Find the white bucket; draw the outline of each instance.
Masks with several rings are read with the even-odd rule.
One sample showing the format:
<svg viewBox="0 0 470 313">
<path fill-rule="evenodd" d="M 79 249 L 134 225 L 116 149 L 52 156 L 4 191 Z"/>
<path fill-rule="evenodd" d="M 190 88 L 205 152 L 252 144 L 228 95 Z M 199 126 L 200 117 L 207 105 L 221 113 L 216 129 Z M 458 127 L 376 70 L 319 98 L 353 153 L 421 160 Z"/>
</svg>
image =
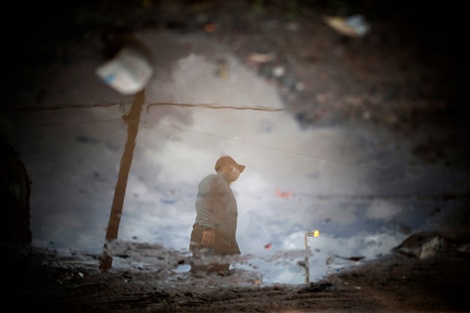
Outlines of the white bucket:
<svg viewBox="0 0 470 313">
<path fill-rule="evenodd" d="M 137 48 L 126 46 L 120 50 L 118 54 L 112 59 L 99 66 L 96 70 L 96 74 L 108 85 L 117 91 L 125 95 L 134 94 L 143 89 L 147 84 L 153 74 L 153 69 L 150 61 L 147 55 Z"/>
</svg>

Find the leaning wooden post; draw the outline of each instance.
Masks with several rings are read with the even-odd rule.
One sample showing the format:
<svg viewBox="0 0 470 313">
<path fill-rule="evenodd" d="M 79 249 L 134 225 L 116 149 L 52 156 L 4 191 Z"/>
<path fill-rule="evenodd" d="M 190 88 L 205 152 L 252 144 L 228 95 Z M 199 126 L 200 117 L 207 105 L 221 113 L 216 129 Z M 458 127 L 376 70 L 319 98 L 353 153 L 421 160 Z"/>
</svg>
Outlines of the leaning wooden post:
<svg viewBox="0 0 470 313">
<path fill-rule="evenodd" d="M 129 173 L 132 161 L 136 138 L 138 131 L 140 116 L 145 98 L 145 92 L 143 90 L 136 93 L 129 113 L 123 117 L 124 121 L 128 123 L 128 135 L 127 140 L 122 157 L 111 210 L 105 239 L 104 250 L 100 265 L 100 270 L 107 270 L 111 268 L 112 264 L 112 256 L 108 253 L 107 244 L 111 241 L 117 239 L 125 195 Z"/>
</svg>

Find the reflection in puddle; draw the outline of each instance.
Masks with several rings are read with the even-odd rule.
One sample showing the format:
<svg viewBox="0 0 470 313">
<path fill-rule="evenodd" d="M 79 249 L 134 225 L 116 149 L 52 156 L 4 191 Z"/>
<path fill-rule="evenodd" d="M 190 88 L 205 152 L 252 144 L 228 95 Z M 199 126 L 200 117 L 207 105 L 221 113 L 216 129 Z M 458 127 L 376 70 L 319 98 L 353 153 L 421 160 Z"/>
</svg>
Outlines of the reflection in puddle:
<svg viewBox="0 0 470 313">
<path fill-rule="evenodd" d="M 119 239 L 123 242 L 153 243 L 129 246 L 114 257 L 113 269 L 127 268 L 136 270 L 175 271 L 179 275 L 186 275 L 187 264 L 179 262 L 188 259 L 189 237 L 195 214 L 194 203 L 199 179 L 213 170 L 214 159 L 222 155 L 231 155 L 247 167 L 242 181 L 233 184 L 239 210 L 238 240 L 243 259 L 233 267 L 243 273 L 258 273 L 263 283 L 303 284 L 307 267 L 302 263 L 308 254 L 308 280 L 316 281 L 325 275 L 387 253 L 404 239 L 399 229 L 419 230 L 431 225 L 456 205 L 452 200 L 421 198 L 409 196 L 447 193 L 465 176 L 457 169 L 411 165 L 408 150 L 397 150 L 392 135 L 380 130 L 370 131 L 357 125 L 346 125 L 305 129 L 300 127 L 293 116 L 285 111 L 241 110 L 175 106 L 153 106 L 142 112 L 119 228 Z M 47 90 L 48 96 L 40 105 L 51 107 L 64 103 L 116 103 L 115 107 L 92 106 L 86 109 L 40 110 L 21 115 L 14 112 L 2 113 L 2 129 L 21 156 L 33 183 L 31 197 L 31 225 L 34 245 L 61 250 L 89 251 L 96 256 L 102 252 L 122 154 L 127 137 L 127 127 L 122 118 L 133 98 L 120 96 L 103 85 L 94 75 L 94 66 L 100 62 L 92 58 L 51 69 L 55 81 L 34 88 Z M 255 107 L 284 108 L 275 89 L 223 48 L 203 39 L 176 38 L 150 33 L 142 35 L 156 56 L 155 75 L 146 89 L 145 105 L 160 103 L 214 104 L 233 107 Z M 305 248 L 304 233 L 319 228 L 322 236 L 308 239 L 308 252 Z M 22 95 L 24 106 L 34 103 L 38 89 Z M 224 78 L 214 74 L 221 56 L 224 60 Z M 165 253 L 159 254 L 154 243 L 160 244 Z M 358 262 L 349 258 L 365 256 Z"/>
<path fill-rule="evenodd" d="M 285 238 L 283 248 L 263 255 L 244 255 L 226 260 L 232 264 L 228 275 L 221 276 L 215 273 L 201 273 L 193 274 L 189 273 L 193 259 L 188 251 L 180 251 L 169 249 L 161 245 L 140 243 L 117 240 L 108 246 L 109 255 L 113 255 L 113 267 L 108 271 L 116 273 L 124 273 L 155 276 L 161 284 L 174 283 L 182 283 L 187 279 L 202 279 L 211 281 L 216 285 L 223 283 L 241 285 L 263 285 L 284 284 L 299 285 L 320 280 L 329 274 L 338 272 L 359 264 L 364 260 L 369 261 L 377 256 L 343 257 L 337 253 L 347 253 L 352 249 L 348 241 L 343 241 L 331 238 L 325 238 L 321 241 L 315 242 L 319 237 L 313 238 L 306 250 L 302 245 L 305 233 L 295 233 Z M 71 253 L 59 252 L 53 263 L 63 266 L 71 265 L 97 270 L 101 254 L 97 254 L 75 251 Z M 379 244 L 380 248 L 368 251 L 389 251 L 388 247 Z M 212 262 L 209 257 L 205 261 Z M 362 252 L 367 252 L 363 248 Z"/>
</svg>

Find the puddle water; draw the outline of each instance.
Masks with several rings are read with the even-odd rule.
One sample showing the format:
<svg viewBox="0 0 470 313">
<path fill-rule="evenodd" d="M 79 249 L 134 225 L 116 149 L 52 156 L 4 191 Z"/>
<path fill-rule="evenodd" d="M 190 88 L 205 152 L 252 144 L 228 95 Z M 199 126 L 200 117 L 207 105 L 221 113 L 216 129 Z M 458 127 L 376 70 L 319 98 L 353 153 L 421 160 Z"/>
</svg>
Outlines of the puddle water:
<svg viewBox="0 0 470 313">
<path fill-rule="evenodd" d="M 145 90 L 145 105 L 141 117 L 119 228 L 119 239 L 123 241 L 157 244 L 184 254 L 188 251 L 190 233 L 195 216 L 194 202 L 199 181 L 212 171 L 216 159 L 222 155 L 230 155 L 247 167 L 233 188 L 238 203 L 239 213 L 237 238 L 246 262 L 234 265 L 240 269 L 255 269 L 263 275 L 264 283 L 298 284 L 319 279 L 325 275 L 387 253 L 404 239 L 406 231 L 416 231 L 431 226 L 444 214 L 458 205 L 452 201 L 418 197 L 452 191 L 464 174 L 454 169 L 410 165 L 410 155 L 406 149 L 397 149 L 391 135 L 382 130 L 361 129 L 357 124 L 306 129 L 299 126 L 294 117 L 284 110 L 275 88 L 223 48 L 203 38 L 176 37 L 157 33 L 146 33 L 140 35 L 155 56 L 154 75 Z M 20 155 L 32 180 L 31 209 L 31 225 L 34 245 L 61 250 L 71 249 L 99 253 L 103 246 L 122 155 L 127 137 L 127 125 L 121 117 L 130 106 L 134 96 L 122 96 L 103 84 L 94 72 L 102 59 L 84 51 L 87 57 L 75 60 L 72 64 L 44 69 L 49 80 L 39 79 L 34 89 L 18 98 L 23 105 L 31 105 L 40 90 L 45 90 L 47 97 L 37 106 L 46 107 L 65 105 L 68 109 L 1 113 L 2 129 Z M 216 75 L 220 58 L 226 67 L 224 77 Z M 304 239 L 305 233 L 320 230 L 320 236 Z M 173 268 L 176 273 L 186 273 L 188 265 Z M 156 105 L 160 103 L 190 104 L 193 106 L 175 105 Z M 230 108 L 222 109 L 207 108 L 207 104 Z M 87 109 L 69 106 L 95 104 Z M 304 252 L 308 252 L 308 267 L 304 264 Z M 127 105 L 103 106 L 106 102 Z M 350 257 L 362 257 L 358 262 Z"/>
</svg>

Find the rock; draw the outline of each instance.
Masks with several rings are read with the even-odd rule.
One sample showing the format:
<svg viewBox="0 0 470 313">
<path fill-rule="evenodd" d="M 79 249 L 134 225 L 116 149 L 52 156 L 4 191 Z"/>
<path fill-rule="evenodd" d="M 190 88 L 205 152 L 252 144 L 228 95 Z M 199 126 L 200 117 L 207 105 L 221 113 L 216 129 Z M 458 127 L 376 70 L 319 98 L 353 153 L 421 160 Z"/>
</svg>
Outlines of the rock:
<svg viewBox="0 0 470 313">
<path fill-rule="evenodd" d="M 435 256 L 439 251 L 443 249 L 446 244 L 446 239 L 441 236 L 435 232 L 424 232 L 420 233 L 417 233 L 410 236 L 406 239 L 398 246 L 392 249 L 392 252 L 396 252 L 415 257 L 419 259 L 426 259 Z"/>
</svg>

